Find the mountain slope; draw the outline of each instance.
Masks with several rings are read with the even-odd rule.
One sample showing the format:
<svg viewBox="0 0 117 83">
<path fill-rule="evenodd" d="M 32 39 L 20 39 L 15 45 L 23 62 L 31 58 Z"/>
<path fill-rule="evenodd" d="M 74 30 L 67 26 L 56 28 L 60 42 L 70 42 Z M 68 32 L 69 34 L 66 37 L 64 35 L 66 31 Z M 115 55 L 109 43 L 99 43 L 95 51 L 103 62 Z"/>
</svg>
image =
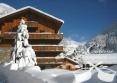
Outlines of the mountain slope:
<svg viewBox="0 0 117 83">
<path fill-rule="evenodd" d="M 91 40 L 86 44 L 87 48 L 89 48 L 90 53 L 108 53 L 117 52 L 117 23 L 114 23 L 113 25 L 102 33 L 98 35 L 94 38 Z"/>
</svg>

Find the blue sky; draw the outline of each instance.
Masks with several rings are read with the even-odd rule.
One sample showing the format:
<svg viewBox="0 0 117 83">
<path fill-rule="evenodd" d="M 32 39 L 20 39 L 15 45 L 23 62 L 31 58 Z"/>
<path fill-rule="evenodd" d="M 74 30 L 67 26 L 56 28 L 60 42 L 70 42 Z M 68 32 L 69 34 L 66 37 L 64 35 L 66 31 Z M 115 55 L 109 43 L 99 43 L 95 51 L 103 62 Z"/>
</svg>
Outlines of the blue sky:
<svg viewBox="0 0 117 83">
<path fill-rule="evenodd" d="M 72 39 L 78 41 L 86 41 L 103 31 L 114 22 L 117 22 L 117 0 L 0 0 L 0 2 L 5 3 L 12 6 L 17 9 L 18 9 L 25 6 L 29 5 L 35 7 L 48 13 L 64 20 L 65 22 L 63 26 L 61 27 L 60 31 L 64 33 L 64 36 Z"/>
</svg>

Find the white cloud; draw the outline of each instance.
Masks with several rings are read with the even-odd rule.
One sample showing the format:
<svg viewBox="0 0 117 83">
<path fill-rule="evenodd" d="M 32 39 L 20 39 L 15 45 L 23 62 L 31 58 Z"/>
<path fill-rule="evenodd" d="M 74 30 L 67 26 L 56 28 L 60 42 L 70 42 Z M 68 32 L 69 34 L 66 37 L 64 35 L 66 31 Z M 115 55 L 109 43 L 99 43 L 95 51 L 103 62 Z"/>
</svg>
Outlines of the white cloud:
<svg viewBox="0 0 117 83">
<path fill-rule="evenodd" d="M 77 42 L 84 42 L 86 39 L 86 37 L 82 35 L 76 34 L 71 34 L 68 38 L 72 40 L 77 40 Z"/>
</svg>

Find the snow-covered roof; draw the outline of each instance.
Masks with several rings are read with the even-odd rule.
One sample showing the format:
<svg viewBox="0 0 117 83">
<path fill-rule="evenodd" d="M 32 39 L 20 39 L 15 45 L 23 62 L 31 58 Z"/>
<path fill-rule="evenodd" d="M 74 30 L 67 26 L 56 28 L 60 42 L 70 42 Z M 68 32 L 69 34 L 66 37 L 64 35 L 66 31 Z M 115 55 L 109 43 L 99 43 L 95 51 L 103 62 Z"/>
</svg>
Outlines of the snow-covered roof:
<svg viewBox="0 0 117 83">
<path fill-rule="evenodd" d="M 6 14 L 16 10 L 16 9 L 4 3 L 0 3 L 0 17 Z"/>
<path fill-rule="evenodd" d="M 45 15 L 54 19 L 63 23 L 65 22 L 63 20 L 56 17 L 47 13 L 40 10 L 31 6 L 27 6 L 20 9 L 15 10 L 17 11 L 13 11 L 0 17 L 0 19 L 5 17 L 11 14 L 19 12 L 26 9 L 31 9 Z"/>
<path fill-rule="evenodd" d="M 78 62 L 74 61 L 74 60 L 67 57 L 65 57 L 65 59 L 70 61 L 76 64 L 78 64 Z"/>
<path fill-rule="evenodd" d="M 16 9 L 7 4 L 3 3 L 0 3 L 0 7 L 4 8 L 13 9 L 11 10 L 16 10 Z"/>
</svg>

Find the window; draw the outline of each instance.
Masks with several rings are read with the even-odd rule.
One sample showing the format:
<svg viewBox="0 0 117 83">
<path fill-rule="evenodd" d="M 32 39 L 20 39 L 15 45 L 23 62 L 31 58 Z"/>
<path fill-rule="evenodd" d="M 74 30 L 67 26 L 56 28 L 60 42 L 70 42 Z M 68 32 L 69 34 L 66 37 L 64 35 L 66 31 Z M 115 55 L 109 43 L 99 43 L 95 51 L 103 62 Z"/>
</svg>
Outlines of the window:
<svg viewBox="0 0 117 83">
<path fill-rule="evenodd" d="M 36 32 L 37 28 L 35 27 L 28 27 L 28 32 Z"/>
<path fill-rule="evenodd" d="M 9 31 L 12 32 L 17 32 L 17 26 L 15 27 L 14 27 Z"/>
</svg>

